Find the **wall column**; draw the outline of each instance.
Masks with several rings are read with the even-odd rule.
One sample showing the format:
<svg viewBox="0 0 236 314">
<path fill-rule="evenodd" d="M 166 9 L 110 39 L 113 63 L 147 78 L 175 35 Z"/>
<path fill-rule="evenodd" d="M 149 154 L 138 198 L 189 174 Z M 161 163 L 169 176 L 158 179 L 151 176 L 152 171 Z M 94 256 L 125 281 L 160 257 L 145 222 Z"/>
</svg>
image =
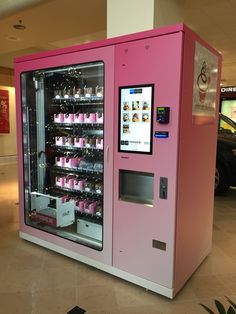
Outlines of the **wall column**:
<svg viewBox="0 0 236 314">
<path fill-rule="evenodd" d="M 152 29 L 157 27 L 179 23 L 183 23 L 184 0 L 107 0 L 107 38 L 138 32 Z"/>
</svg>

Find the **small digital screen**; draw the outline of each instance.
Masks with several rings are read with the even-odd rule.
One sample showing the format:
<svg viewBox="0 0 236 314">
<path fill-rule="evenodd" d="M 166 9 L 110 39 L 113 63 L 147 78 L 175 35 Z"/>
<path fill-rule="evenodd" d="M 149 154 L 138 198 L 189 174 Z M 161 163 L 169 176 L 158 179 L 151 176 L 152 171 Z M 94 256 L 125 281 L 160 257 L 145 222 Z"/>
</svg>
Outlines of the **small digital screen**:
<svg viewBox="0 0 236 314">
<path fill-rule="evenodd" d="M 124 87 L 120 87 L 120 95 L 119 118 L 119 151 L 124 152 L 131 152 L 151 154 L 152 152 L 152 126 L 153 104 L 153 96 L 154 84 L 146 85 Z"/>
</svg>

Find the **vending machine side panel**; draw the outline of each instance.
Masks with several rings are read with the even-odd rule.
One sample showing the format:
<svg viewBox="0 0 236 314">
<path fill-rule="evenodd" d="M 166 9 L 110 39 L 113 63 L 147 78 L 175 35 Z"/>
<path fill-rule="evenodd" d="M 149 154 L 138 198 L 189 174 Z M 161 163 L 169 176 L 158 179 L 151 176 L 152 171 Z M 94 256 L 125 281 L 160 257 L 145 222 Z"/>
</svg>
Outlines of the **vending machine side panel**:
<svg viewBox="0 0 236 314">
<path fill-rule="evenodd" d="M 185 33 L 184 48 L 183 76 L 181 97 L 179 149 L 178 162 L 176 226 L 175 280 L 175 294 L 198 267 L 211 250 L 212 240 L 214 197 L 215 163 L 216 153 L 217 136 L 218 116 L 218 108 L 220 84 L 221 56 L 195 34 L 191 31 L 187 29 Z"/>
<path fill-rule="evenodd" d="M 116 49 L 115 72 L 115 129 L 114 152 L 114 208 L 113 231 L 113 265 L 117 268 L 171 289 L 173 281 L 176 203 L 176 187 L 179 116 L 179 107 L 182 58 L 182 46 L 183 32 L 175 33 L 117 45 Z M 148 118 L 151 122 L 151 141 L 147 130 Z M 153 88 L 152 96 L 145 92 Z M 147 102 L 152 109 L 146 109 Z"/>
</svg>

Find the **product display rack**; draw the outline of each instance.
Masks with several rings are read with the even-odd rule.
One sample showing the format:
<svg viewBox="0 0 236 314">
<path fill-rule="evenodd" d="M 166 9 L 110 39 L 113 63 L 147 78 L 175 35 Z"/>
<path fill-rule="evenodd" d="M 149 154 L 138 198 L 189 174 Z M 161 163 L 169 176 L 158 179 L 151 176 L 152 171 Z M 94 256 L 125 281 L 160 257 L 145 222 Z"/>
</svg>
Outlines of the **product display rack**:
<svg viewBox="0 0 236 314">
<path fill-rule="evenodd" d="M 22 98 L 24 126 L 26 130 L 24 139 L 25 163 L 25 176 L 26 180 L 25 197 L 26 208 L 25 213 L 25 219 L 27 224 L 39 229 L 49 232 L 97 249 L 102 249 L 103 220 L 103 167 L 104 159 L 103 148 L 104 130 L 103 117 L 104 113 L 103 80 L 103 62 L 94 63 L 32 72 L 22 74 L 22 84 L 25 88 L 25 94 Z"/>
</svg>

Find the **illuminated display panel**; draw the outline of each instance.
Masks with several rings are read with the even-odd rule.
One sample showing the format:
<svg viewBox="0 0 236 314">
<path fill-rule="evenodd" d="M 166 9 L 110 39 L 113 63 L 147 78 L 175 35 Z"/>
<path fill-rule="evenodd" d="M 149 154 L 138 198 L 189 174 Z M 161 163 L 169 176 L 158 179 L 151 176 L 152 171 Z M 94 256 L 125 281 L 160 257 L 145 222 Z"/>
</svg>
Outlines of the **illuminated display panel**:
<svg viewBox="0 0 236 314">
<path fill-rule="evenodd" d="M 234 99 L 230 100 L 222 100 L 221 105 L 221 113 L 228 117 L 235 122 L 236 122 L 236 100 Z"/>
<path fill-rule="evenodd" d="M 153 102 L 154 84 L 149 85 L 129 86 L 124 87 L 120 87 L 119 112 L 119 145 L 118 150 L 121 152 L 127 152 L 148 154 L 152 154 L 152 126 L 153 106 Z"/>
</svg>

